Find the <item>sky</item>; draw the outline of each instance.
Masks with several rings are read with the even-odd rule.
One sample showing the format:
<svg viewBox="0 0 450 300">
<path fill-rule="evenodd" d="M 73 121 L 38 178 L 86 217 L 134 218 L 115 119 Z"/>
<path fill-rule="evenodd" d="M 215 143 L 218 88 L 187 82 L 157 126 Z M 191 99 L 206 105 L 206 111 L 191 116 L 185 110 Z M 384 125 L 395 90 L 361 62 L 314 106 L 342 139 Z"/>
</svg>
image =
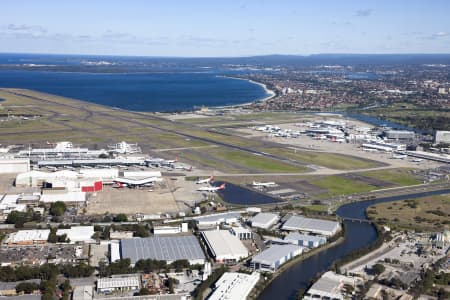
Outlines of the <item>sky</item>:
<svg viewBox="0 0 450 300">
<path fill-rule="evenodd" d="M 38 0 L 0 0 L 0 52 L 9 53 L 97 54 L 102 55 L 177 56 L 189 57 L 246 56 L 276 54 L 287 54 L 304 55 L 325 53 L 450 53 L 450 0 L 360 0 L 356 1 L 348 0 L 258 0 L 237 1 L 231 0 L 84 0 L 62 1 Z"/>
</svg>

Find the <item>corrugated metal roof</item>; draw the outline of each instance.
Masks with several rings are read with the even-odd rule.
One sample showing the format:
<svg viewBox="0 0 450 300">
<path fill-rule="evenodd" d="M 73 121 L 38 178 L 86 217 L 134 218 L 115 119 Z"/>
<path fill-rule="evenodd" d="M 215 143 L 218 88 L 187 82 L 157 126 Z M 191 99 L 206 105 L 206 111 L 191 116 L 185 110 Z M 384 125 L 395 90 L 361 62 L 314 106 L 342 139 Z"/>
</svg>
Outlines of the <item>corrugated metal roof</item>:
<svg viewBox="0 0 450 300">
<path fill-rule="evenodd" d="M 283 229 L 311 230 L 312 231 L 317 230 L 324 231 L 333 232 L 338 224 L 338 222 L 325 220 L 316 219 L 308 218 L 301 216 L 291 216 L 286 222 L 283 226 Z"/>
<path fill-rule="evenodd" d="M 191 260 L 200 259 L 205 259 L 204 254 L 196 237 L 191 235 L 186 236 L 158 236 L 146 238 L 121 239 L 121 252 L 122 258 L 129 258 L 133 264 L 142 259 L 151 259 L 171 261 L 183 259 Z"/>
<path fill-rule="evenodd" d="M 256 255 L 252 260 L 254 262 L 258 262 L 264 264 L 271 265 L 277 262 L 277 261 L 295 251 L 303 249 L 303 247 L 294 245 L 272 245 L 271 247 Z"/>
</svg>

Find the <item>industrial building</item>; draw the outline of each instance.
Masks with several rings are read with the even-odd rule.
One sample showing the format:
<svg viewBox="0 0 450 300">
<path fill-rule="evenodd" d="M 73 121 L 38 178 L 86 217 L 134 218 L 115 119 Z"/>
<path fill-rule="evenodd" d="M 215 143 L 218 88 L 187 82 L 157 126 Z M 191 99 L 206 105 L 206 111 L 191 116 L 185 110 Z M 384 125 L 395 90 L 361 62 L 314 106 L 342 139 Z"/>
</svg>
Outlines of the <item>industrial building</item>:
<svg viewBox="0 0 450 300">
<path fill-rule="evenodd" d="M 401 140 L 412 140 L 415 138 L 415 134 L 413 131 L 401 130 L 387 130 L 383 132 L 387 139 Z"/>
<path fill-rule="evenodd" d="M 272 272 L 276 270 L 283 264 L 289 260 L 301 254 L 303 250 L 303 247 L 294 245 L 272 245 L 271 247 L 254 256 L 249 266 L 255 270 Z"/>
<path fill-rule="evenodd" d="M 188 230 L 188 224 L 186 223 L 182 223 L 181 225 L 177 226 L 154 226 L 153 231 L 153 233 L 156 235 L 171 234 L 176 234 L 189 231 Z"/>
<path fill-rule="evenodd" d="M 247 297 L 258 282 L 260 278 L 260 274 L 256 272 L 252 273 L 251 275 L 247 274 L 239 273 L 225 272 L 219 279 L 215 284 L 215 288 L 213 292 L 208 299 L 211 300 L 239 299 L 247 299 Z"/>
<path fill-rule="evenodd" d="M 47 242 L 50 232 L 51 231 L 48 229 L 43 229 L 41 230 L 35 229 L 33 230 L 20 230 L 16 232 L 9 234 L 9 235 L 5 242 L 7 244 L 10 246 L 17 245 L 43 244 Z"/>
<path fill-rule="evenodd" d="M 205 256 L 197 238 L 192 235 L 185 235 L 181 236 L 158 236 L 143 238 L 122 239 L 120 243 L 121 259 L 129 258 L 133 266 L 139 259 L 148 259 L 163 260 L 169 263 L 171 263 L 176 260 L 187 259 L 192 264 L 203 264 L 205 261 Z"/>
<path fill-rule="evenodd" d="M 329 272 L 324 273 L 320 279 L 314 283 L 311 287 L 305 294 L 303 299 L 308 300 L 327 299 L 331 299 L 342 300 L 347 298 L 345 296 L 344 285 L 349 285 L 355 287 L 358 282 L 358 278 L 348 277 L 343 275 L 339 275 L 331 271 L 327 271 Z"/>
<path fill-rule="evenodd" d="M 234 226 L 230 228 L 230 233 L 237 237 L 241 240 L 244 240 L 253 239 L 253 232 L 250 230 L 241 226 L 237 226 L 237 227 Z"/>
<path fill-rule="evenodd" d="M 83 204 L 85 203 L 87 198 L 85 192 L 69 192 L 64 190 L 60 191 L 44 190 L 41 196 L 40 201 L 40 202 L 45 204 L 52 203 L 60 201 L 70 205 L 76 205 Z"/>
<path fill-rule="evenodd" d="M 238 221 L 241 217 L 241 216 L 240 212 L 228 212 L 224 213 L 219 213 L 196 217 L 194 219 L 199 227 L 215 226 L 220 224 L 223 223 L 230 224 L 238 222 Z"/>
<path fill-rule="evenodd" d="M 40 160 L 37 161 L 37 165 L 40 167 L 80 167 L 87 166 L 91 167 L 104 166 L 117 166 L 121 165 L 128 166 L 142 166 L 146 165 L 144 157 L 117 157 L 119 158 L 97 159 L 62 159 Z"/>
<path fill-rule="evenodd" d="M 58 229 L 56 233 L 58 235 L 67 235 L 67 237 L 70 241 L 72 243 L 82 242 L 87 243 L 95 242 L 92 237 L 94 234 L 94 226 L 74 226 L 69 229 Z"/>
<path fill-rule="evenodd" d="M 137 275 L 133 276 L 120 276 L 109 278 L 99 278 L 97 281 L 97 293 L 110 293 L 119 291 L 122 292 L 138 291 L 141 287 L 141 283 L 140 276 Z"/>
<path fill-rule="evenodd" d="M 21 173 L 30 171 L 30 160 L 28 159 L 22 159 L 10 157 L 0 157 L 0 174 Z"/>
<path fill-rule="evenodd" d="M 443 143 L 450 143 L 450 131 L 447 131 L 437 130 L 435 134 L 435 142 L 436 144 Z"/>
<path fill-rule="evenodd" d="M 227 230 L 215 230 L 211 231 L 204 231 L 201 233 L 206 245 L 210 251 L 212 255 L 217 262 L 231 264 L 238 262 L 239 260 L 248 256 L 249 252 L 239 239 L 239 238 L 233 235 Z"/>
<path fill-rule="evenodd" d="M 272 213 L 258 213 L 257 215 L 250 219 L 251 226 L 254 227 L 258 228 L 267 229 L 271 227 L 278 222 L 279 218 L 280 217 L 276 214 Z"/>
<path fill-rule="evenodd" d="M 281 229 L 289 231 L 297 231 L 308 232 L 321 235 L 327 236 L 331 236 L 337 233 L 340 228 L 339 222 L 325 220 L 308 218 L 301 216 L 293 215 L 295 216 L 291 216 L 283 225 Z"/>
<path fill-rule="evenodd" d="M 109 246 L 110 254 L 110 262 L 112 263 L 117 261 L 121 259 L 120 250 L 120 242 L 116 240 L 112 241 L 111 241 Z"/>
<path fill-rule="evenodd" d="M 301 234 L 297 232 L 291 232 L 283 239 L 286 241 L 292 244 L 306 247 L 310 248 L 314 248 L 324 244 L 326 243 L 326 238 L 320 236 L 316 236 Z"/>
<path fill-rule="evenodd" d="M 8 218 L 7 217 L 12 211 L 25 212 L 27 208 L 27 204 L 21 204 L 17 201 L 20 197 L 20 195 L 15 195 L 17 194 L 11 195 L 6 194 L 2 196 L 0 196 L 0 220 L 4 219 Z"/>
</svg>

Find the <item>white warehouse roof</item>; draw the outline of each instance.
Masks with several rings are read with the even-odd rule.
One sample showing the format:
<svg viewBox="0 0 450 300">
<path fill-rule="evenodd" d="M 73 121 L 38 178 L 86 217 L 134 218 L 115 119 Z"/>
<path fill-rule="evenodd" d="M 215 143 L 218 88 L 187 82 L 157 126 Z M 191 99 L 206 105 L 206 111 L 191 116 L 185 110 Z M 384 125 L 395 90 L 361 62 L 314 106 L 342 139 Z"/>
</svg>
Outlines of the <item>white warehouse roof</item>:
<svg viewBox="0 0 450 300">
<path fill-rule="evenodd" d="M 248 256 L 249 255 L 248 251 L 239 239 L 239 238 L 233 235 L 227 230 L 215 230 L 213 231 L 203 231 L 202 234 L 207 244 L 216 260 L 220 261 L 225 260 L 239 260 Z"/>
<path fill-rule="evenodd" d="M 202 216 L 196 217 L 193 219 L 200 225 L 217 225 L 221 223 L 228 223 L 231 221 L 233 222 L 241 217 L 241 216 L 240 212 L 227 212 L 223 213 L 220 213 Z"/>
<path fill-rule="evenodd" d="M 333 235 L 337 232 L 339 228 L 339 222 L 325 220 L 308 218 L 301 216 L 291 216 L 284 224 L 282 227 L 283 230 L 294 230 L 305 231 L 314 233 L 321 234 L 328 236 Z"/>
<path fill-rule="evenodd" d="M 51 203 L 59 201 L 73 203 L 81 203 L 86 201 L 86 193 L 84 192 L 66 192 L 68 193 L 43 194 L 41 197 L 40 201 L 44 203 Z"/>
<path fill-rule="evenodd" d="M 89 242 L 93 241 L 92 237 L 94 234 L 94 226 L 74 226 L 69 229 L 58 229 L 57 231 L 57 235 L 61 235 L 66 234 L 68 239 L 72 242 Z"/>
<path fill-rule="evenodd" d="M 17 232 L 13 233 L 10 234 L 6 241 L 6 243 L 22 243 L 38 241 L 47 241 L 50 231 L 49 229 L 45 229 L 41 230 L 21 230 Z"/>
<path fill-rule="evenodd" d="M 313 243 L 317 243 L 319 245 L 323 244 L 326 242 L 326 238 L 325 238 L 321 236 L 315 236 L 311 235 L 301 234 L 297 232 L 291 232 L 283 239 L 286 241 L 304 241 Z"/>
<path fill-rule="evenodd" d="M 253 257 L 252 262 L 256 262 L 267 265 L 276 265 L 278 261 L 282 261 L 286 257 L 296 256 L 290 254 L 299 254 L 303 251 L 303 247 L 294 245 L 272 245 L 271 247 L 265 250 Z"/>
<path fill-rule="evenodd" d="M 243 299 L 247 299 L 247 297 L 250 293 L 253 288 L 258 282 L 260 277 L 259 273 L 255 272 L 250 275 L 241 273 L 237 273 L 225 272 L 219 279 L 215 284 L 216 288 L 208 299 L 211 300 L 220 300 Z"/>
<path fill-rule="evenodd" d="M 113 289 L 117 288 L 134 287 L 140 287 L 140 280 L 139 276 L 127 276 L 125 277 L 101 278 L 98 279 L 97 284 L 97 289 Z"/>
<path fill-rule="evenodd" d="M 257 215 L 250 219 L 252 227 L 266 228 L 266 229 L 273 225 L 274 224 L 279 220 L 279 216 L 277 214 L 271 213 L 258 213 Z"/>
</svg>

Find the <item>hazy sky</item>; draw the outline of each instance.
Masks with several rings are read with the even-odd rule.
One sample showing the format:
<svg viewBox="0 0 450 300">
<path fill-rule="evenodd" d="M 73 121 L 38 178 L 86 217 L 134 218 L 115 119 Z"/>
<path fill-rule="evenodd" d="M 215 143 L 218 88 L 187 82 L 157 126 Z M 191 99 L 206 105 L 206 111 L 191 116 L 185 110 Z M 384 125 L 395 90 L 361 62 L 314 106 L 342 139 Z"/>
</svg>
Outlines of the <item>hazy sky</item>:
<svg viewBox="0 0 450 300">
<path fill-rule="evenodd" d="M 232 56 L 276 54 L 353 53 L 450 53 L 450 0 L 378 0 L 374 1 L 318 0 L 303 1 L 299 0 L 252 0 L 246 1 L 220 0 L 150 0 L 146 1 L 130 0 L 75 0 L 71 1 L 29 0 L 0 0 L 0 52 L 145 55 L 152 56 Z"/>
</svg>

